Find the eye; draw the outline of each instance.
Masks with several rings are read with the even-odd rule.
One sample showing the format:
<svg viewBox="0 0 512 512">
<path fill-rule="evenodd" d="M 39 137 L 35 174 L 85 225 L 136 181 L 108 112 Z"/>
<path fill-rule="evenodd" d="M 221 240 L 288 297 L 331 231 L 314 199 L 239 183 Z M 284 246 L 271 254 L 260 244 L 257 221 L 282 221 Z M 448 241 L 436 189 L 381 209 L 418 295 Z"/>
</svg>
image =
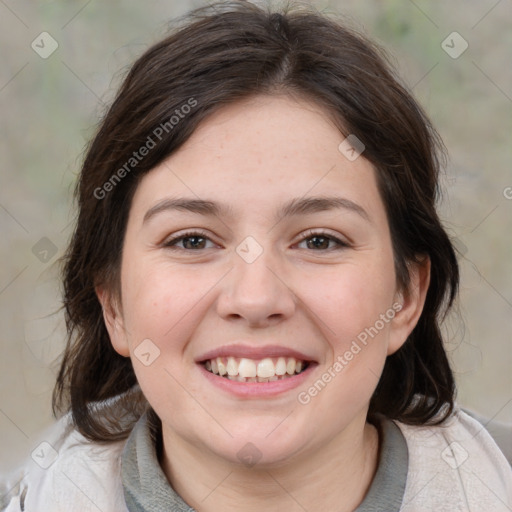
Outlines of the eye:
<svg viewBox="0 0 512 512">
<path fill-rule="evenodd" d="M 210 248 L 216 245 L 208 238 L 207 234 L 201 231 L 188 231 L 190 232 L 183 233 L 165 241 L 163 246 L 170 249 L 192 250 L 192 251 Z M 210 247 L 206 247 L 208 242 L 212 244 Z"/>
<path fill-rule="evenodd" d="M 349 247 L 349 244 L 330 234 L 324 231 L 309 231 L 304 234 L 302 239 L 298 246 L 306 241 L 306 248 L 319 251 L 342 249 Z"/>
<path fill-rule="evenodd" d="M 174 250 L 197 251 L 215 247 L 216 245 L 210 239 L 206 232 L 199 231 L 190 231 L 179 234 L 165 241 L 163 247 Z M 348 243 L 343 241 L 336 237 L 324 231 L 309 231 L 303 235 L 302 240 L 298 243 L 299 248 L 304 248 L 322 252 L 350 247 Z M 299 247 L 302 243 L 306 243 L 306 247 Z M 207 245 L 210 242 L 210 246 Z"/>
</svg>

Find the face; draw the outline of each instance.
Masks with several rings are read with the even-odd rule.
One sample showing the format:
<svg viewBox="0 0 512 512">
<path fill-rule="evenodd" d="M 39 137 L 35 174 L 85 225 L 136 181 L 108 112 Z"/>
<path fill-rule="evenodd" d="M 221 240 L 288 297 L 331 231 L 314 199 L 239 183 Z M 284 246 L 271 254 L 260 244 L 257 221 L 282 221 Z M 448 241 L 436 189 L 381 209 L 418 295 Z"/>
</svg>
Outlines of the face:
<svg viewBox="0 0 512 512">
<path fill-rule="evenodd" d="M 363 156 L 349 160 L 339 148 L 344 137 L 319 107 L 304 100 L 263 96 L 225 107 L 206 120 L 179 151 L 146 175 L 136 189 L 128 221 L 121 268 L 121 305 L 107 314 L 107 324 L 114 347 L 120 354 L 131 357 L 142 391 L 162 421 L 164 442 L 180 443 L 235 464 L 248 457 L 273 465 L 323 449 L 342 435 L 364 426 L 369 400 L 377 384 L 386 356 L 399 348 L 416 323 L 423 300 L 420 293 L 401 295 L 397 289 L 389 227 L 372 166 Z M 413 272 L 413 283 L 420 283 Z"/>
</svg>

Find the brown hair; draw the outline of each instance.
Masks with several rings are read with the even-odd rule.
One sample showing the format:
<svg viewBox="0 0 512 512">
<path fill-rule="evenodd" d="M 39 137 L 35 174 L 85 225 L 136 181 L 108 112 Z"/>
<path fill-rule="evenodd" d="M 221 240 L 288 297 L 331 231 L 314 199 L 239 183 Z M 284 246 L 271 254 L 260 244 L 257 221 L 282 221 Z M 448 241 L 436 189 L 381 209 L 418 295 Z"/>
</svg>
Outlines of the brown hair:
<svg viewBox="0 0 512 512">
<path fill-rule="evenodd" d="M 137 386 L 131 361 L 113 351 L 94 286 L 103 285 L 119 296 L 122 247 L 131 201 L 140 178 L 178 149 L 211 113 L 230 103 L 259 94 L 293 94 L 311 99 L 330 112 L 344 135 L 355 134 L 365 145 L 364 156 L 373 164 L 390 225 L 398 284 L 405 290 L 409 282 L 408 264 L 428 255 L 431 261 L 431 279 L 422 315 L 406 342 L 396 353 L 388 357 L 379 383 L 370 403 L 369 416 L 379 413 L 409 424 L 440 423 L 453 409 L 455 384 L 443 345 L 439 325 L 456 297 L 459 277 L 457 260 L 450 241 L 439 220 L 435 209 L 443 145 L 425 113 L 401 83 L 383 51 L 363 36 L 339 22 L 302 5 L 288 6 L 277 10 L 262 8 L 245 1 L 218 2 L 190 13 L 172 34 L 150 48 L 134 63 L 87 151 L 77 186 L 78 221 L 64 261 L 64 304 L 69 337 L 54 392 L 53 403 L 54 412 L 70 409 L 77 428 L 88 438 L 99 441 L 126 438 L 134 421 L 116 421 L 123 415 L 135 421 L 147 404 Z M 157 132 L 161 138 L 143 159 L 130 159 Z M 116 405 L 115 413 L 104 401 L 129 390 L 127 398 Z M 98 401 L 106 404 L 98 413 Z"/>
</svg>

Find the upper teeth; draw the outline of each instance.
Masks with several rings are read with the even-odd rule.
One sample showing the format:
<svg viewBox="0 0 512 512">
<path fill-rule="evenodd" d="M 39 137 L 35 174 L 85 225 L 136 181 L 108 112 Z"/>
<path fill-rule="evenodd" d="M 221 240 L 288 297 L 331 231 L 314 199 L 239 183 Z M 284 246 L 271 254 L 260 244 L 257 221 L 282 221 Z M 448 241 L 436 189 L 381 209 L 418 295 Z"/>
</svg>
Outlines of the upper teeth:
<svg viewBox="0 0 512 512">
<path fill-rule="evenodd" d="M 244 378 L 271 378 L 277 376 L 292 375 L 296 373 L 300 373 L 304 367 L 305 363 L 292 357 L 287 358 L 281 357 L 274 359 L 270 358 L 266 358 L 259 360 L 255 360 L 244 358 L 226 357 L 218 357 L 205 362 L 206 369 L 211 372 L 222 376 L 226 375 L 232 377 L 238 376 Z"/>
</svg>

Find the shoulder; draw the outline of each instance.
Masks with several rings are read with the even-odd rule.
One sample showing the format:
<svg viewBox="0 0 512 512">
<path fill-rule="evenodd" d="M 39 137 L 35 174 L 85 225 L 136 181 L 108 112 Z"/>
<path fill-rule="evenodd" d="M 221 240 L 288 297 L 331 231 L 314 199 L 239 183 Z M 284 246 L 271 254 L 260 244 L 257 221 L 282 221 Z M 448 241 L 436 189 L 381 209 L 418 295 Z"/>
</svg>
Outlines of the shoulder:
<svg viewBox="0 0 512 512">
<path fill-rule="evenodd" d="M 124 441 L 106 444 L 95 443 L 84 438 L 70 423 L 69 417 L 67 414 L 47 431 L 26 462 L 4 482 L 5 494 L 1 509 L 9 512 L 50 510 L 54 512 L 67 511 L 77 511 L 84 512 L 102 510 L 108 510 L 114 512 L 126 512 L 120 473 L 122 451 L 125 445 Z"/>
<path fill-rule="evenodd" d="M 480 510 L 509 511 L 512 504 L 512 469 L 501 451 L 483 425 L 457 407 L 442 425 L 434 426 L 412 426 L 396 422 L 405 437 L 409 453 L 409 467 L 406 488 L 402 508 L 402 512 L 412 512 L 422 510 L 451 511 Z"/>
</svg>

